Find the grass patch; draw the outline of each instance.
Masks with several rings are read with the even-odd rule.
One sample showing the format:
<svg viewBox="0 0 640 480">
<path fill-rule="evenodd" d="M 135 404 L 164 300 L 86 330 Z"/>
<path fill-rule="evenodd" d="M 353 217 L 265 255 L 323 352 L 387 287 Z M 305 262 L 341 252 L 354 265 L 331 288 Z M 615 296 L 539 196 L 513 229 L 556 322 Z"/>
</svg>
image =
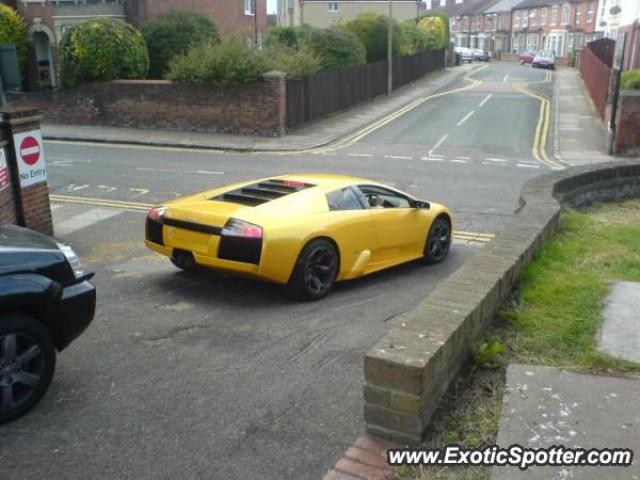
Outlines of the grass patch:
<svg viewBox="0 0 640 480">
<path fill-rule="evenodd" d="M 640 281 L 640 199 L 621 203 L 597 205 L 587 210 L 563 210 L 563 221 L 558 233 L 537 251 L 533 261 L 523 271 L 511 305 L 502 309 L 493 327 L 479 343 L 474 354 L 475 365 L 469 365 L 450 388 L 435 413 L 424 443 L 424 448 L 440 448 L 452 442 L 469 448 L 495 445 L 500 418 L 505 380 L 505 367 L 483 368 L 513 362 L 565 367 L 593 371 L 640 373 L 640 365 L 611 357 L 596 350 L 598 330 L 602 321 L 603 302 L 610 282 L 619 280 Z M 404 480 L 488 480 L 492 474 L 489 466 L 473 468 L 431 466 L 427 467 L 397 469 L 397 479 Z"/>
</svg>

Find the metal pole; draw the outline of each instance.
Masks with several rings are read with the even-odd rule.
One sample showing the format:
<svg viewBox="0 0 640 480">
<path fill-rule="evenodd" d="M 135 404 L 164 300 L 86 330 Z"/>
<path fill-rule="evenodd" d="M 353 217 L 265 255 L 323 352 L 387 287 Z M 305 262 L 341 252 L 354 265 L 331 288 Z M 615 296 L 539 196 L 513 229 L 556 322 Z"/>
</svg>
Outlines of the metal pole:
<svg viewBox="0 0 640 480">
<path fill-rule="evenodd" d="M 392 53 L 393 41 L 393 23 L 392 0 L 388 0 L 388 16 L 389 14 L 388 23 L 387 48 L 387 61 L 388 65 L 387 80 L 387 94 L 390 96 L 393 88 L 392 84 L 393 76 L 393 57 Z"/>
<path fill-rule="evenodd" d="M 258 46 L 258 17 L 257 0 L 254 0 L 254 31 L 255 45 Z"/>
</svg>

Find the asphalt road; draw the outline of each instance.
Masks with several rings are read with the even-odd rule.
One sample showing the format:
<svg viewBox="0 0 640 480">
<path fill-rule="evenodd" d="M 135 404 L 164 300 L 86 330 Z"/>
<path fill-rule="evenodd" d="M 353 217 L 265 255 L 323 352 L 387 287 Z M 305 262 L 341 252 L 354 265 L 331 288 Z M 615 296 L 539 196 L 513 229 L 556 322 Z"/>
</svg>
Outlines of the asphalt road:
<svg viewBox="0 0 640 480">
<path fill-rule="evenodd" d="M 433 267 L 411 264 L 339 286 L 331 296 L 318 303 L 293 303 L 275 286 L 210 274 L 189 274 L 177 271 L 166 260 L 143 247 L 143 213 L 85 205 L 57 204 L 54 213 L 58 236 L 75 246 L 90 269 L 95 269 L 99 298 L 97 317 L 90 329 L 59 358 L 58 370 L 49 394 L 32 414 L 3 428 L 0 443 L 0 479 L 98 479 L 113 478 L 230 479 L 318 479 L 362 431 L 362 365 L 364 352 L 387 331 L 395 316 L 411 308 L 482 246 L 478 243 L 456 243 L 446 263 Z M 309 154 L 275 155 L 200 152 L 119 146 L 46 143 L 51 193 L 156 204 L 172 197 L 244 179 L 303 171 L 345 173 L 374 178 L 454 208 L 459 229 L 494 233 L 509 219 L 524 181 L 549 169 L 531 156 L 539 115 L 539 102 L 515 89 L 525 80 L 550 91 L 545 73 L 514 65 L 499 64 L 477 72 L 475 87 L 435 98 L 350 145 Z"/>
</svg>

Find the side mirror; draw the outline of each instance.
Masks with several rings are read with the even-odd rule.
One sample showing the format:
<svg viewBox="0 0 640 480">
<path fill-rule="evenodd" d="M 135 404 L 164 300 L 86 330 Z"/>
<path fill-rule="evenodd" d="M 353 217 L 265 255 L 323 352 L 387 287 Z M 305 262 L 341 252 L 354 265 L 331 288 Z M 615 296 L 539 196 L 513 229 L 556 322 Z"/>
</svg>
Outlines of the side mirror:
<svg viewBox="0 0 640 480">
<path fill-rule="evenodd" d="M 418 200 L 414 200 L 412 203 L 412 207 L 418 209 L 430 209 L 430 203 L 426 201 Z"/>
</svg>

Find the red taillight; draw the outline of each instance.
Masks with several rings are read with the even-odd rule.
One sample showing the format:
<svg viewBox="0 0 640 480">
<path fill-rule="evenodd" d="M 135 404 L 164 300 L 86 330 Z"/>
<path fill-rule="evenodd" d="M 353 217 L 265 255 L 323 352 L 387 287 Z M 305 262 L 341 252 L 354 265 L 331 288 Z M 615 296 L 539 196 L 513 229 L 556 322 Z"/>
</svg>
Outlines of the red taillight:
<svg viewBox="0 0 640 480">
<path fill-rule="evenodd" d="M 165 214 L 167 210 L 167 207 L 162 206 L 164 207 L 155 207 L 149 210 L 147 217 L 148 218 L 155 221 L 161 221 Z"/>
<path fill-rule="evenodd" d="M 233 236 L 247 238 L 262 238 L 263 234 L 262 228 L 256 225 L 237 219 L 231 218 L 226 223 L 222 231 L 222 236 Z"/>
</svg>

